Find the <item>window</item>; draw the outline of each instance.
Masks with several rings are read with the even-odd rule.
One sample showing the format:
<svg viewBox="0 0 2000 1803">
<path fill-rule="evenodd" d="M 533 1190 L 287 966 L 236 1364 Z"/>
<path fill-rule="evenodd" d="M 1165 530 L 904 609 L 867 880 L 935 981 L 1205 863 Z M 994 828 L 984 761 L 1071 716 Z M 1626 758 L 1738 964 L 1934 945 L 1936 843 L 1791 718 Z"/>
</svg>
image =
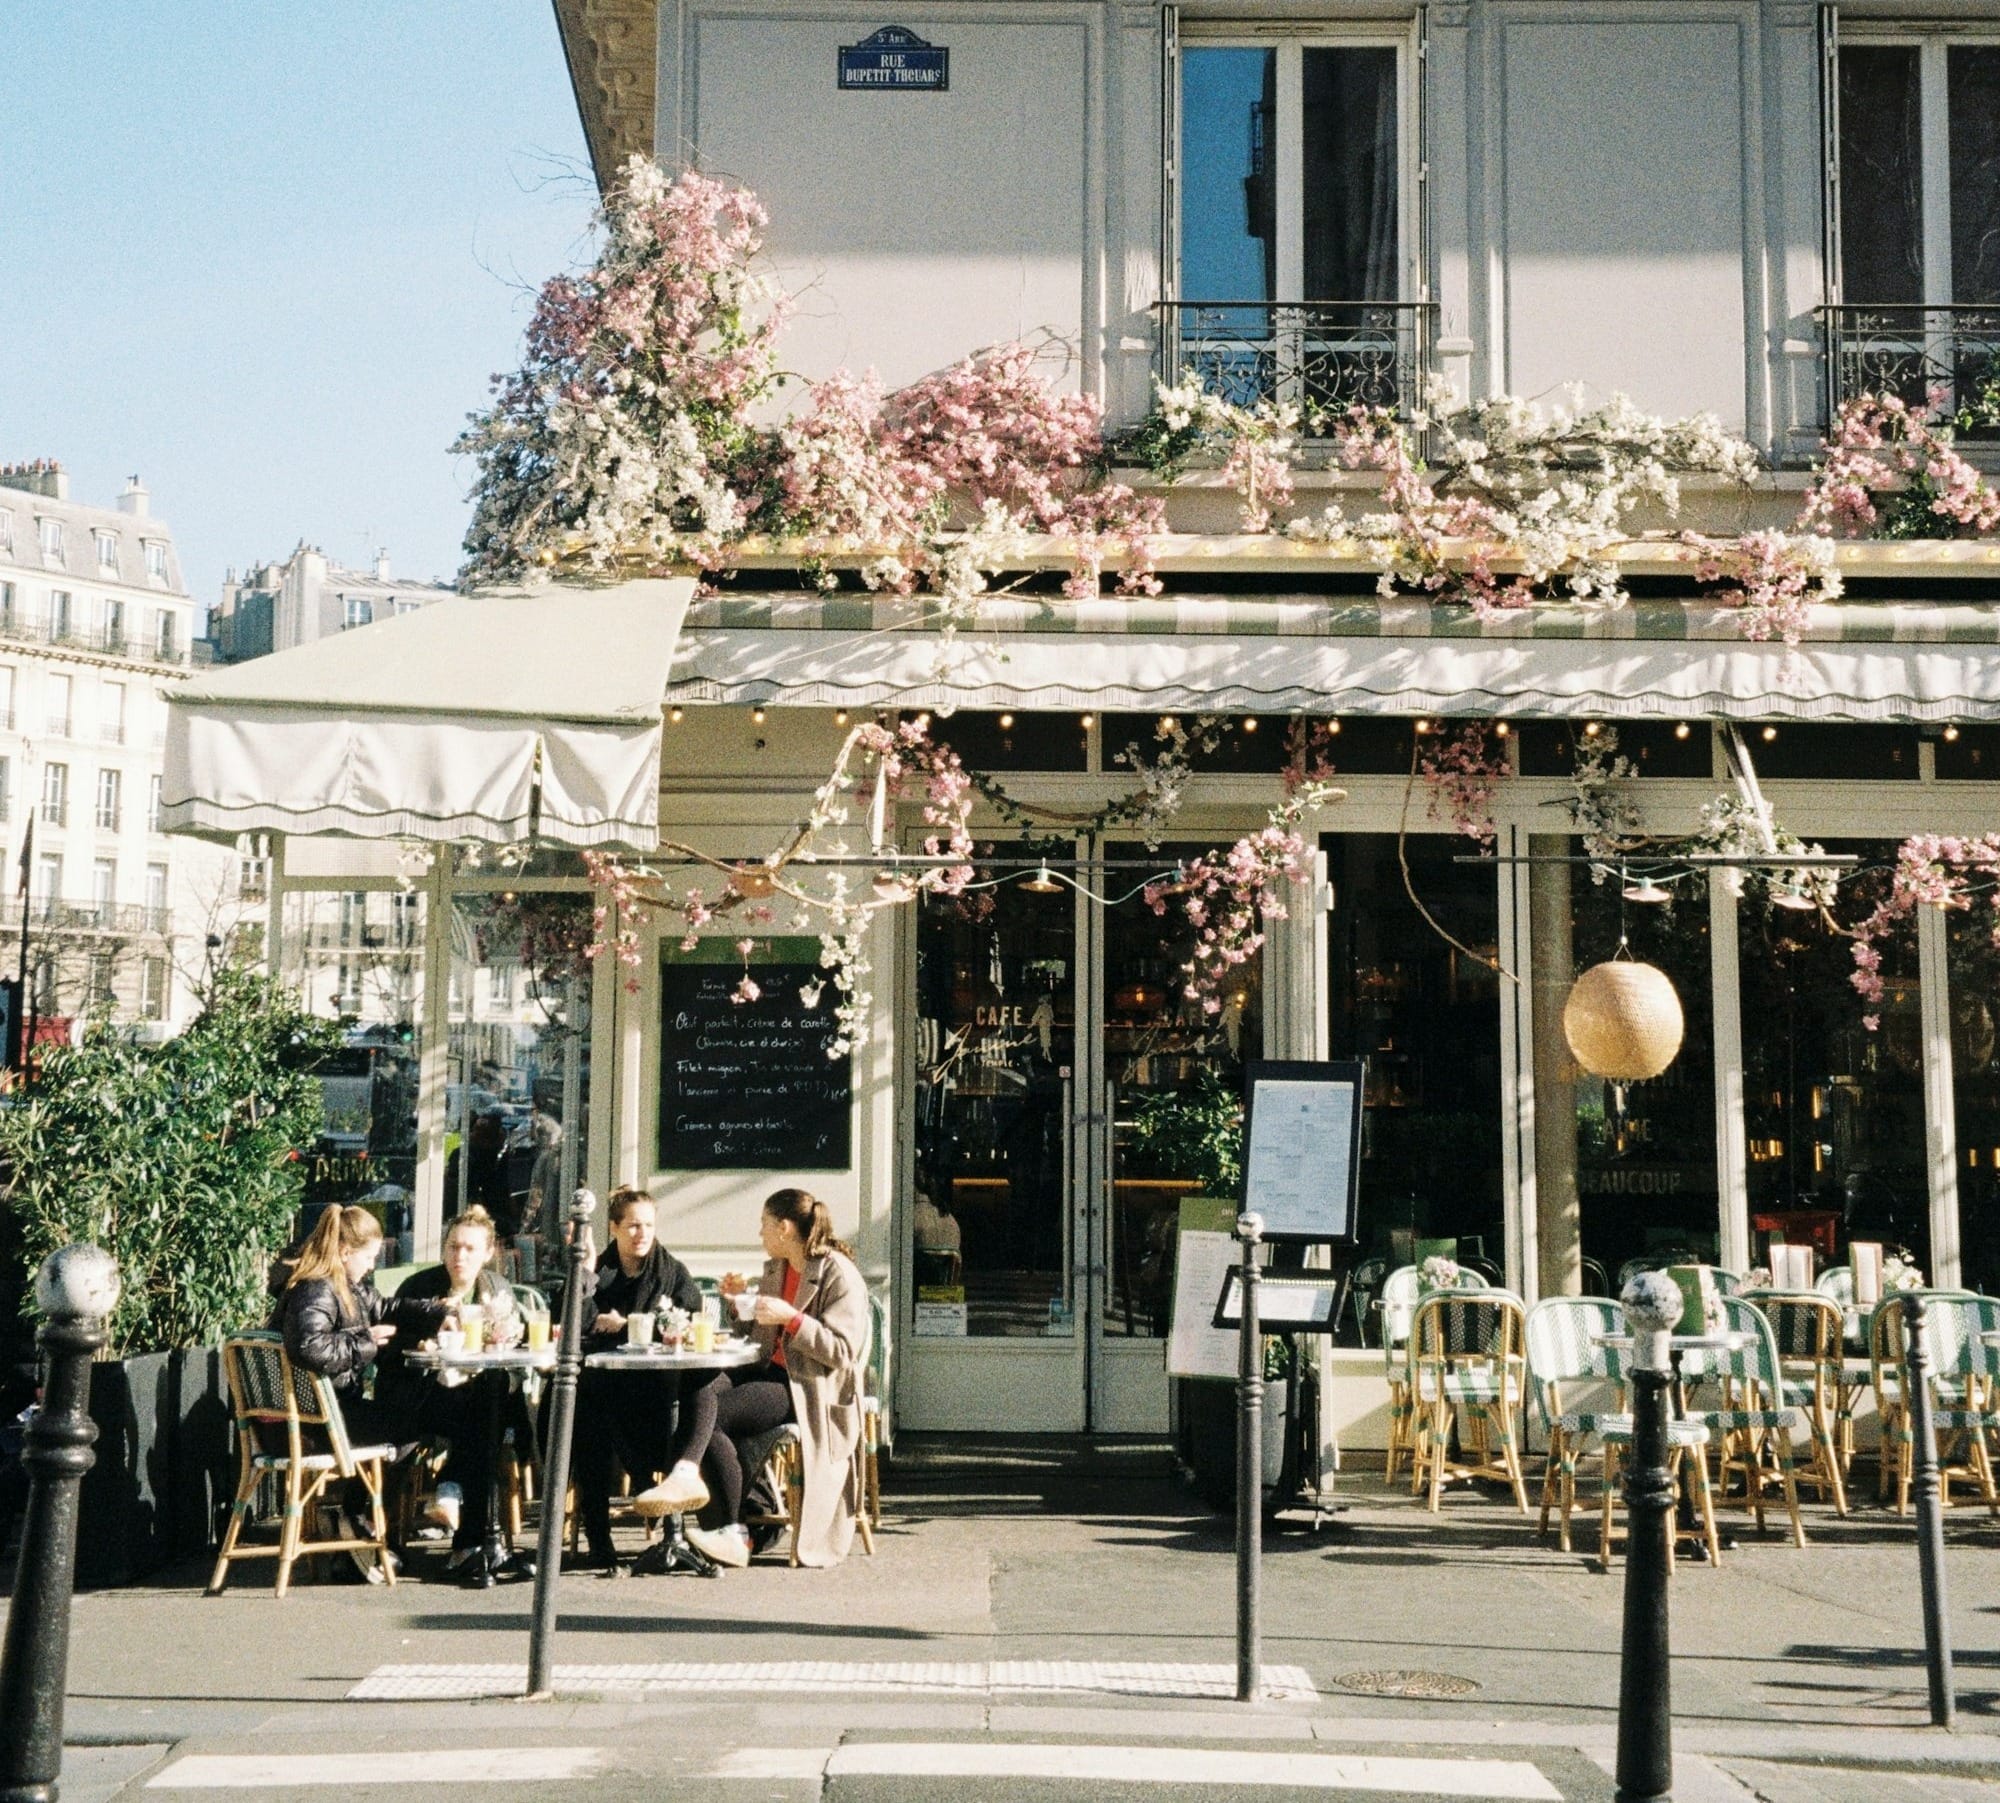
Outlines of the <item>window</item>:
<svg viewBox="0 0 2000 1803">
<path fill-rule="evenodd" d="M 150 776 L 148 807 L 148 830 L 156 833 L 162 830 L 163 808 L 163 778 L 156 773 Z"/>
<path fill-rule="evenodd" d="M 44 724 L 48 735 L 66 738 L 71 732 L 73 679 L 66 675 L 51 673 L 46 679 Z"/>
<path fill-rule="evenodd" d="M 125 630 L 126 618 L 124 601 L 108 597 L 103 604 L 103 648 L 116 656 L 125 652 Z"/>
<path fill-rule="evenodd" d="M 1406 184 L 1402 153 L 1401 49 L 1396 43 L 1354 41 L 1265 45 L 1193 44 L 1180 59 L 1181 138 L 1175 358 L 1234 400 L 1272 395 L 1325 406 L 1397 400 L 1401 317 L 1387 307 L 1405 296 Z"/>
<path fill-rule="evenodd" d="M 161 541 L 147 541 L 145 548 L 145 558 L 147 574 L 150 580 L 163 584 L 168 581 L 167 546 Z"/>
<path fill-rule="evenodd" d="M 99 923 L 108 923 L 111 919 L 116 897 L 116 860 L 98 859 L 93 862 L 92 883 L 92 902 Z"/>
<path fill-rule="evenodd" d="M 269 861 L 262 857 L 246 856 L 239 859 L 238 900 L 247 903 L 257 903 L 266 899 Z"/>
<path fill-rule="evenodd" d="M 342 596 L 343 608 L 343 629 L 350 629 L 371 624 L 373 620 L 373 602 L 368 596 Z"/>
<path fill-rule="evenodd" d="M 59 900 L 62 892 L 62 874 L 63 860 L 59 854 L 43 854 L 37 858 L 34 894 L 44 906 L 52 906 Z"/>
<path fill-rule="evenodd" d="M 14 722 L 15 669 L 11 666 L 0 666 L 0 730 L 11 730 Z"/>
<path fill-rule="evenodd" d="M 0 756 L 0 822 L 4 822 L 11 817 L 11 756 Z"/>
<path fill-rule="evenodd" d="M 119 565 L 117 533 L 101 530 L 94 533 L 97 563 L 100 570 L 116 575 Z"/>
<path fill-rule="evenodd" d="M 163 609 L 157 614 L 156 633 L 156 646 L 158 658 L 163 661 L 172 661 L 176 658 L 177 632 L 175 613 Z"/>
<path fill-rule="evenodd" d="M 72 631 L 73 613 L 72 596 L 68 591 L 51 591 L 48 616 L 49 639 L 53 642 L 63 642 L 69 639 Z"/>
<path fill-rule="evenodd" d="M 69 769 L 65 763 L 52 762 L 44 766 L 43 778 L 42 819 L 45 824 L 60 827 L 66 826 Z"/>
<path fill-rule="evenodd" d="M 142 961 L 140 969 L 139 1010 L 142 1019 L 156 1021 L 164 1019 L 167 1011 L 168 969 L 166 960 L 158 957 L 148 957 Z"/>
<path fill-rule="evenodd" d="M 100 688 L 100 720 L 101 738 L 105 743 L 117 745 L 125 742 L 126 684 L 106 681 Z"/>
<path fill-rule="evenodd" d="M 165 931 L 169 908 L 169 869 L 167 865 L 154 863 L 147 866 L 146 877 L 145 905 L 148 913 L 148 926 L 155 931 Z"/>
<path fill-rule="evenodd" d="M 96 824 L 99 829 L 116 832 L 120 828 L 122 816 L 122 773 L 116 769 L 99 770 L 97 782 Z"/>
<path fill-rule="evenodd" d="M 16 624 L 16 588 L 12 582 L 0 582 L 0 631 L 12 632 Z"/>
<path fill-rule="evenodd" d="M 65 554 L 64 529 L 61 520 L 41 516 L 38 520 L 38 527 L 40 550 L 45 561 L 63 562 Z"/>
<path fill-rule="evenodd" d="M 11 511 L 0 509 L 0 552 L 5 552 L 11 555 L 14 550 L 14 517 Z"/>
</svg>

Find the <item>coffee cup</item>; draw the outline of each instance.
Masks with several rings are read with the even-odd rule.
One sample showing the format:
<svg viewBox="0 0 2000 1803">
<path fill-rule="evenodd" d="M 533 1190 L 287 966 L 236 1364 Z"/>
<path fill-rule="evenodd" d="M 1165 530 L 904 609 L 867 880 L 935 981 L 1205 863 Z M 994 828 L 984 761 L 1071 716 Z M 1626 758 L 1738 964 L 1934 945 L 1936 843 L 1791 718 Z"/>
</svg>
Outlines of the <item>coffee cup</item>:
<svg viewBox="0 0 2000 1803">
<path fill-rule="evenodd" d="M 451 1329 L 441 1328 L 435 1336 L 437 1349 L 441 1354 L 454 1354 L 463 1350 L 465 1345 L 465 1336 L 462 1329 Z"/>
<path fill-rule="evenodd" d="M 748 1323 L 754 1320 L 758 1293 L 753 1289 L 746 1289 L 735 1294 L 732 1298 L 737 1319 L 741 1322 Z"/>
<path fill-rule="evenodd" d="M 627 1316 L 627 1345 L 638 1348 L 648 1347 L 653 1343 L 655 1323 L 655 1317 L 652 1312 L 638 1311 Z"/>
</svg>

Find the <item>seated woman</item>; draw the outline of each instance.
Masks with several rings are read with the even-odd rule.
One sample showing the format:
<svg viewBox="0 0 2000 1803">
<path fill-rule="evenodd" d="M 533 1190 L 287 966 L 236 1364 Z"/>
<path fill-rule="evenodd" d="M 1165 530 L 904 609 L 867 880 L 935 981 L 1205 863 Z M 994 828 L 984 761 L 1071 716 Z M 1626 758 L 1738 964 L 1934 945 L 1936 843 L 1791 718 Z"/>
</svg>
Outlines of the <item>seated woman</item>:
<svg viewBox="0 0 2000 1803">
<path fill-rule="evenodd" d="M 384 1300 L 369 1279 L 383 1246 L 381 1224 L 363 1208 L 332 1206 L 323 1212 L 290 1268 L 272 1320 L 294 1364 L 330 1380 L 350 1441 L 356 1444 L 400 1444 L 423 1436 L 405 1398 L 371 1398 L 364 1390 L 364 1374 L 400 1331 L 418 1337 L 433 1333 L 449 1319 L 449 1305 L 441 1300 Z M 355 1564 L 371 1582 L 381 1582 L 381 1572 L 371 1557 L 356 1552 Z M 366 1500 L 350 1493 L 350 1504 Z"/>
<path fill-rule="evenodd" d="M 801 1189 L 783 1189 L 766 1199 L 759 1228 L 767 1258 L 755 1305 L 755 1338 L 763 1356 L 758 1364 L 720 1372 L 685 1398 L 668 1477 L 634 1501 L 641 1515 L 665 1515 L 710 1507 L 688 1539 L 720 1564 L 745 1566 L 753 1548 L 742 1518 L 745 1493 L 758 1474 L 745 1470 L 737 1446 L 786 1422 L 796 1423 L 801 1441 L 803 1494 L 796 1552 L 803 1566 L 832 1566 L 846 1557 L 860 1500 L 855 1453 L 862 1434 L 862 1363 L 871 1329 L 867 1289 L 848 1248 L 835 1238 L 828 1205 Z M 725 1294 L 741 1293 L 745 1281 L 734 1274 L 723 1281 Z"/>
<path fill-rule="evenodd" d="M 575 1469 L 588 1564 L 616 1567 L 608 1507 L 613 1454 L 637 1484 L 647 1482 L 667 1464 L 680 1379 L 669 1372 L 616 1372 L 584 1370 L 578 1393 Z M 629 1316 L 675 1306 L 692 1313 L 701 1309 L 702 1295 L 692 1273 L 657 1240 L 657 1206 L 647 1193 L 630 1185 L 613 1189 L 609 1201 L 610 1243 L 598 1259 L 594 1290 L 584 1298 L 584 1352 L 600 1354 L 625 1342 Z"/>
<path fill-rule="evenodd" d="M 463 1567 L 483 1542 L 489 1525 L 491 1482 L 488 1424 L 489 1387 L 499 1387 L 518 1397 L 502 1372 L 480 1372 L 468 1382 L 449 1384 L 408 1368 L 393 1341 L 378 1359 L 376 1394 L 413 1420 L 423 1437 L 448 1441 L 450 1451 L 429 1517 L 453 1532 L 448 1571 Z M 454 1311 L 463 1303 L 475 1302 L 485 1309 L 495 1346 L 512 1345 L 522 1335 L 522 1305 L 508 1282 L 490 1267 L 497 1245 L 497 1228 L 488 1211 L 475 1204 L 448 1224 L 441 1250 L 442 1264 L 412 1273 L 397 1289 L 397 1302 L 442 1301 Z M 533 1434 L 525 1410 L 516 1406 L 516 1436 Z"/>
</svg>

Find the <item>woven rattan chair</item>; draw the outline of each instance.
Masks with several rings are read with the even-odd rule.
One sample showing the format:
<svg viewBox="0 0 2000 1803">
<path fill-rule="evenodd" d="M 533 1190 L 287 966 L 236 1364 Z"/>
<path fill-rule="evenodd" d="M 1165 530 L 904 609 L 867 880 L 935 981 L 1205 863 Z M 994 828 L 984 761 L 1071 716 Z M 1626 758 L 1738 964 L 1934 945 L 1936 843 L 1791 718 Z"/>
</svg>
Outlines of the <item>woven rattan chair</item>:
<svg viewBox="0 0 2000 1803">
<path fill-rule="evenodd" d="M 1409 1356 L 1410 1332 L 1422 1284 L 1416 1266 L 1403 1266 L 1385 1275 L 1376 1307 L 1389 1397 L 1389 1423 L 1385 1461 L 1385 1483 L 1394 1484 L 1399 1468 L 1406 1462 L 1414 1463 L 1414 1440 Z"/>
<path fill-rule="evenodd" d="M 1617 1465 L 1633 1434 L 1633 1418 L 1624 1405 L 1624 1356 L 1600 1343 L 1602 1336 L 1624 1332 L 1623 1310 L 1606 1299 L 1561 1297 L 1545 1299 L 1528 1312 L 1525 1331 L 1530 1382 L 1549 1443 L 1538 1532 L 1546 1539 L 1552 1505 L 1560 1508 L 1559 1547 L 1569 1552 L 1578 1463 L 1595 1440 L 1601 1461 L 1599 1564 L 1609 1569 Z M 1701 1424 L 1673 1418 L 1668 1429 L 1670 1460 L 1679 1469 L 1684 1451 L 1697 1451 L 1690 1470 L 1712 1558 L 1719 1544 L 1702 1453 L 1710 1436 Z M 1571 1395 L 1588 1384 L 1610 1387 L 1613 1407 L 1591 1411 L 1565 1408 L 1562 1389 L 1568 1385 Z"/>
<path fill-rule="evenodd" d="M 223 1363 L 236 1423 L 240 1463 L 239 1485 L 207 1594 L 221 1593 L 232 1561 L 276 1558 L 276 1596 L 286 1596 L 294 1566 L 300 1558 L 329 1553 L 374 1553 L 385 1583 L 395 1583 L 383 1503 L 383 1467 L 397 1455 L 394 1445 L 351 1445 L 335 1392 L 327 1380 L 294 1365 L 277 1333 L 252 1333 L 230 1339 L 223 1348 Z M 368 1490 L 371 1538 L 307 1539 L 304 1530 L 310 1513 L 323 1506 L 330 1481 L 359 1478 Z M 281 1536 L 277 1545 L 239 1543 L 259 1487 L 268 1473 L 280 1476 L 285 1484 Z"/>
<path fill-rule="evenodd" d="M 2000 1301 L 1959 1291 L 1926 1292 L 1926 1331 L 1931 1357 L 1934 1431 L 1939 1445 L 1939 1474 L 1944 1502 L 1951 1504 L 1953 1483 L 1972 1485 L 1994 1514 L 2000 1514 L 2000 1493 L 1996 1493 L 1992 1439 L 2000 1430 L 2000 1350 L 1985 1344 L 1979 1335 L 2000 1329 Z M 1903 1387 L 1905 1342 L 1904 1315 L 1900 1296 L 1890 1296 L 1875 1308 L 1869 1322 L 1870 1363 L 1881 1427 L 1878 1493 L 1886 1499 L 1893 1481 L 1897 1514 L 1907 1514 L 1913 1462 L 1913 1431 Z"/>
<path fill-rule="evenodd" d="M 1459 1477 L 1507 1482 L 1523 1515 L 1530 1514 L 1522 1471 L 1519 1424 L 1525 1401 L 1524 1307 L 1520 1299 L 1505 1291 L 1458 1289 L 1427 1294 L 1416 1307 L 1409 1346 L 1415 1445 L 1414 1493 L 1428 1492 L 1430 1511 L 1438 1511 L 1444 1482 Z M 1458 1460 L 1451 1459 L 1453 1428 L 1463 1412 Z"/>
<path fill-rule="evenodd" d="M 1725 1502 L 1732 1474 L 1744 1482 L 1743 1502 L 1754 1514 L 1760 1531 L 1764 1528 L 1769 1486 L 1775 1477 L 1781 1488 L 1795 1546 L 1807 1543 L 1799 1511 L 1791 1435 L 1802 1420 L 1800 1411 L 1784 1406 L 1783 1378 L 1770 1322 L 1757 1307 L 1740 1296 L 1722 1296 L 1723 1327 L 1746 1337 L 1743 1345 L 1734 1349 L 1690 1352 L 1683 1361 L 1683 1377 L 1700 1399 L 1682 1410 L 1686 1418 L 1706 1426 L 1719 1452 L 1717 1484 Z"/>
<path fill-rule="evenodd" d="M 1811 1429 L 1812 1465 L 1796 1479 L 1831 1498 L 1840 1517 L 1848 1515 L 1843 1448 L 1852 1413 L 1844 1372 L 1844 1315 L 1837 1301 L 1819 1293 L 1751 1292 L 1748 1298 L 1770 1322 L 1780 1364 L 1784 1404 L 1804 1411 Z"/>
</svg>

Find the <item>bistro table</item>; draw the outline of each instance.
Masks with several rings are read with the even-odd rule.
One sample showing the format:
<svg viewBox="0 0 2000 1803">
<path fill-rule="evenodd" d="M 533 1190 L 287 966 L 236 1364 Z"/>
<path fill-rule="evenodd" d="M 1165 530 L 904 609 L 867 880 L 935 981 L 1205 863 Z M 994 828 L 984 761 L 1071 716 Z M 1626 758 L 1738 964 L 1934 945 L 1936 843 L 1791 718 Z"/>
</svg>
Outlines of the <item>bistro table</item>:
<svg viewBox="0 0 2000 1803">
<path fill-rule="evenodd" d="M 1671 1395 L 1675 1416 L 1684 1417 L 1682 1361 L 1686 1353 L 1707 1351 L 1738 1352 L 1751 1342 L 1752 1334 L 1742 1331 L 1720 1331 L 1701 1334 L 1673 1334 L 1666 1337 L 1673 1379 Z M 1676 1539 L 1693 1543 L 1684 1555 L 1694 1562 L 1707 1562 L 1709 1551 L 1694 1509 L 1694 1500 L 1685 1485 L 1680 1487 Z M 1627 1333 L 1594 1335 L 1594 1343 L 1614 1352 L 1630 1353 L 1633 1349 L 1633 1336 Z M 1721 1550 L 1734 1550 L 1734 1540 L 1717 1533 Z M 1696 1456 L 1705 1456 L 1703 1449 L 1694 1448 Z"/>
<path fill-rule="evenodd" d="M 491 1588 L 503 1577 L 534 1577 L 536 1564 L 530 1555 L 514 1551 L 503 1527 L 499 1491 L 499 1464 L 504 1432 L 502 1400 L 507 1391 L 523 1382 L 530 1371 L 552 1371 L 557 1354 L 553 1345 L 531 1350 L 524 1345 L 508 1349 L 488 1349 L 476 1352 L 421 1349 L 405 1354 L 406 1364 L 439 1377 L 454 1371 L 471 1378 L 490 1372 L 503 1374 L 504 1382 L 485 1385 L 483 1433 L 487 1443 L 487 1505 L 485 1538 L 463 1578 L 472 1587 Z"/>
<path fill-rule="evenodd" d="M 585 1368 L 626 1373 L 708 1371 L 737 1368 L 758 1363 L 762 1355 L 754 1341 L 733 1337 L 718 1339 L 711 1350 L 702 1352 L 687 1346 L 671 1349 L 657 1343 L 643 1347 L 626 1346 L 586 1356 Z M 665 1575 L 680 1570 L 707 1577 L 720 1576 L 719 1567 L 686 1539 L 683 1514 L 668 1515 L 661 1540 L 647 1548 L 632 1562 L 633 1575 Z"/>
</svg>

